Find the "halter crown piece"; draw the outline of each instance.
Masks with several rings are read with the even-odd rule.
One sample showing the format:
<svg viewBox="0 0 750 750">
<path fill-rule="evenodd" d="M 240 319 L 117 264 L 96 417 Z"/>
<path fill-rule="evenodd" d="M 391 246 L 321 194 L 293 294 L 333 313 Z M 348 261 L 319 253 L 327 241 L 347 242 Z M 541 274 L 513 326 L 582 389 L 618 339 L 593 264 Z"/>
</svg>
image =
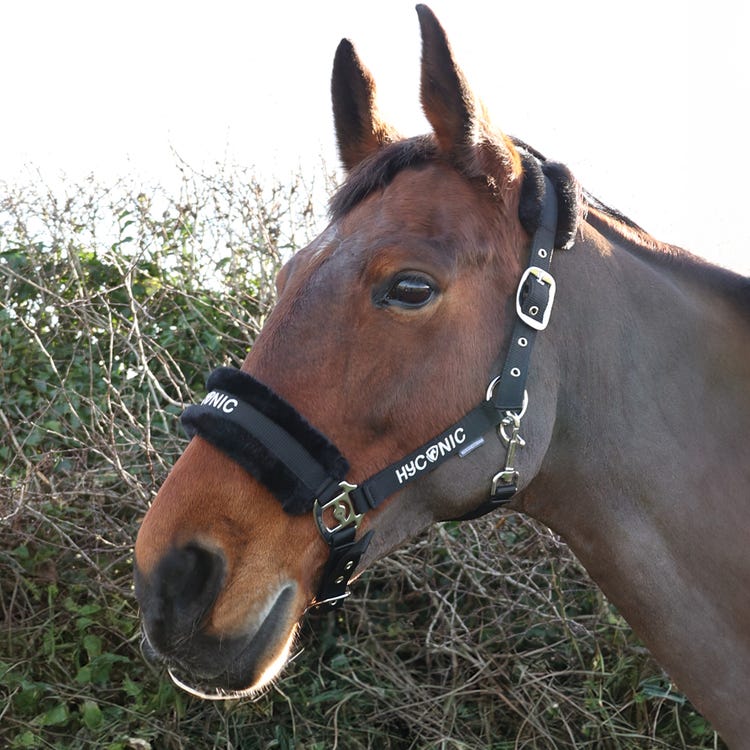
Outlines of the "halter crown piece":
<svg viewBox="0 0 750 750">
<path fill-rule="evenodd" d="M 298 515 L 313 511 L 320 534 L 331 549 L 313 605 L 326 603 L 334 607 L 348 595 L 348 584 L 373 535 L 372 530 L 356 540 L 356 532 L 365 513 L 376 508 L 405 485 L 419 479 L 451 458 L 466 456 L 485 442 L 485 435 L 496 429 L 507 449 L 504 467 L 492 479 L 488 498 L 482 505 L 456 520 L 467 520 L 479 517 L 507 503 L 517 491 L 518 473 L 513 467 L 515 451 L 524 444 L 518 430 L 528 402 L 525 388 L 535 335 L 548 325 L 556 288 L 549 270 L 555 242 L 558 209 L 556 191 L 546 175 L 540 224 L 533 237 L 529 264 L 522 276 L 516 296 L 516 320 L 502 373 L 490 382 L 484 400 L 453 425 L 411 453 L 357 485 L 346 482 L 350 464 L 330 440 L 308 423 L 293 406 L 248 374 L 234 368 L 219 368 L 210 374 L 207 384 L 208 394 L 200 404 L 187 407 L 181 419 L 188 436 L 199 435 L 223 451 L 272 492 L 287 513 Z M 329 526 L 323 515 L 329 508 L 335 522 Z"/>
</svg>

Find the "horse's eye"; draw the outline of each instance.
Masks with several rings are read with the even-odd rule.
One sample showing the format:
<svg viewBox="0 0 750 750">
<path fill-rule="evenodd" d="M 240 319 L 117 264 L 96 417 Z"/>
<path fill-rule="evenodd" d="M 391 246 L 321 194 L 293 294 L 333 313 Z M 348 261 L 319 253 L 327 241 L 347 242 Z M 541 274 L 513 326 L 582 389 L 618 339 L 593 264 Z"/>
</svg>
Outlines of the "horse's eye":
<svg viewBox="0 0 750 750">
<path fill-rule="evenodd" d="M 395 281 L 382 298 L 381 305 L 394 305 L 406 308 L 419 308 L 430 302 L 436 294 L 436 289 L 428 279 L 422 276 L 410 275 L 400 277 Z"/>
</svg>

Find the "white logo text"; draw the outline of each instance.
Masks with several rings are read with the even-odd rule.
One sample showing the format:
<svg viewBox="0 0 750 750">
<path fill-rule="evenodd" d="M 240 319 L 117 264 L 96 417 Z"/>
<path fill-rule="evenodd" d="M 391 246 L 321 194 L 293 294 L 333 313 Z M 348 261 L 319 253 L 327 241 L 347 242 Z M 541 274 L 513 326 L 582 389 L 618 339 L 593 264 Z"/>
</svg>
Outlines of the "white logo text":
<svg viewBox="0 0 750 750">
<path fill-rule="evenodd" d="M 396 476 L 400 484 L 413 477 L 418 473 L 426 470 L 439 459 L 455 451 L 466 439 L 464 428 L 458 427 L 455 431 L 444 438 L 431 445 L 410 461 L 395 470 Z"/>
<path fill-rule="evenodd" d="M 210 391 L 204 398 L 201 403 L 202 405 L 206 405 L 228 414 L 233 412 L 238 405 L 237 399 L 232 398 L 227 394 L 216 391 Z"/>
</svg>

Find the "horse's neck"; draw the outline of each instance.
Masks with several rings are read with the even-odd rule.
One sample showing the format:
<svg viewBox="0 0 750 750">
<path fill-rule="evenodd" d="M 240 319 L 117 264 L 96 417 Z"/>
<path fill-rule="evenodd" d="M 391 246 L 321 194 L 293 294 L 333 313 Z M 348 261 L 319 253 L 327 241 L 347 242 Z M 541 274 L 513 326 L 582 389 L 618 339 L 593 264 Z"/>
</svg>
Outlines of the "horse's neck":
<svg viewBox="0 0 750 750">
<path fill-rule="evenodd" d="M 538 478 L 528 488 L 523 507 L 558 531 L 676 681 L 725 734 L 748 730 L 748 718 L 738 727 L 731 711 L 744 718 L 737 696 L 750 701 L 750 598 L 745 594 L 750 574 L 750 395 L 750 322 L 745 314 L 688 273 L 671 274 L 666 263 L 649 260 L 648 251 L 634 252 L 624 239 L 619 248 L 587 226 L 582 244 L 556 260 L 560 324 L 549 331 L 541 354 L 558 363 L 557 421 L 551 445 Z"/>
</svg>

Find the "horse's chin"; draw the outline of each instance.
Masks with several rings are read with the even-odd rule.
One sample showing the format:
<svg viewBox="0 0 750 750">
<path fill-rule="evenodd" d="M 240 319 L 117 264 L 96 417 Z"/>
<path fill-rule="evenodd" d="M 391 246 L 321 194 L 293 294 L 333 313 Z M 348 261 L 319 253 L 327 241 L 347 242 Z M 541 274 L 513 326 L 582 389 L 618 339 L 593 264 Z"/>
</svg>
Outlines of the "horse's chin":
<svg viewBox="0 0 750 750">
<path fill-rule="evenodd" d="M 141 649 L 146 661 L 165 666 L 173 683 L 183 690 L 199 698 L 211 700 L 226 700 L 257 697 L 274 681 L 289 659 L 298 629 L 296 621 L 284 627 L 282 622 L 293 597 L 291 587 L 279 594 L 269 613 L 259 625 L 243 636 L 221 637 L 198 633 L 177 649 L 162 651 L 149 636 L 147 627 L 143 627 Z"/>
<path fill-rule="evenodd" d="M 266 689 L 280 673 L 288 661 L 296 637 L 297 627 L 295 626 L 277 654 L 266 663 L 254 662 L 245 666 L 235 662 L 232 667 L 212 674 L 186 663 L 181 662 L 159 654 L 149 642 L 147 635 L 143 635 L 141 649 L 146 660 L 152 663 L 166 665 L 168 674 L 173 683 L 182 690 L 201 699 L 214 700 L 230 700 L 244 698 L 255 698 L 264 693 Z"/>
<path fill-rule="evenodd" d="M 230 675 L 226 672 L 211 678 L 202 677 L 188 673 L 183 675 L 179 667 L 168 667 L 168 674 L 173 683 L 182 690 L 196 697 L 207 700 L 230 700 L 246 698 L 253 699 L 259 697 L 280 673 L 288 660 L 296 634 L 296 628 L 294 628 L 285 644 L 277 656 L 265 666 L 259 674 L 250 674 L 244 679 L 236 675 Z"/>
</svg>

